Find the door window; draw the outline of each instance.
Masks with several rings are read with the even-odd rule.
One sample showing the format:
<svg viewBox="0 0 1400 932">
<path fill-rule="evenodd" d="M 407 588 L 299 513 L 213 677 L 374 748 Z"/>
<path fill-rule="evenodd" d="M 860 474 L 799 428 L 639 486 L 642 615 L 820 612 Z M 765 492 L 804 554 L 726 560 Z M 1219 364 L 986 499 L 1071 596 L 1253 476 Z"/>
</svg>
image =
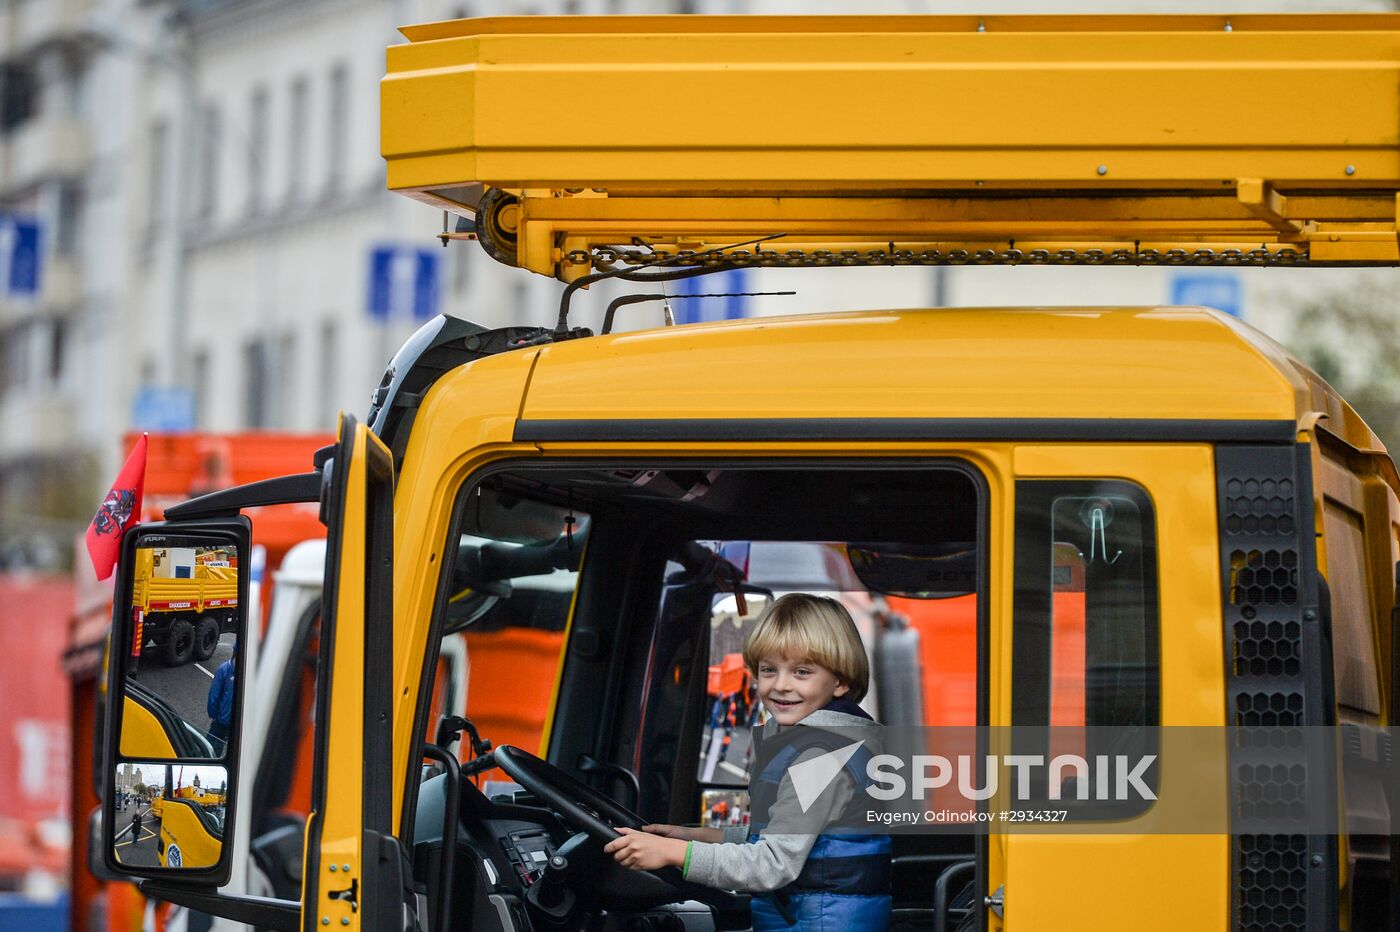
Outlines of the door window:
<svg viewBox="0 0 1400 932">
<path fill-rule="evenodd" d="M 1157 559 L 1152 505 L 1143 488 L 1124 481 L 1028 480 L 1017 483 L 1014 587 L 1012 725 L 1046 727 L 1033 737 L 1017 735 L 1021 753 L 1075 754 L 1092 762 L 1099 754 L 1120 755 L 1129 741 L 1138 752 L 1140 740 L 1155 740 L 1139 727 L 1159 724 L 1159 693 Z M 1073 799 L 1073 787 L 1041 786 L 1035 797 L 1043 802 L 1045 794 Z M 1113 814 L 1123 817 L 1121 805 Z"/>
</svg>

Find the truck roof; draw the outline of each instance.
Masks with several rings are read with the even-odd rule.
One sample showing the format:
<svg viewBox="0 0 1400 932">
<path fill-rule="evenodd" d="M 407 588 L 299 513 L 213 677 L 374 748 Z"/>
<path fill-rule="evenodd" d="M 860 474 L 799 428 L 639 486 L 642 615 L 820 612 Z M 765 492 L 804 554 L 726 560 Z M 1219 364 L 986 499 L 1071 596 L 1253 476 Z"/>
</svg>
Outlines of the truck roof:
<svg viewBox="0 0 1400 932">
<path fill-rule="evenodd" d="M 882 439 L 882 432 L 909 420 L 925 421 L 923 436 L 974 439 L 1078 439 L 1084 424 L 1097 424 L 1095 439 L 1250 439 L 1237 431 L 1262 430 L 1275 439 L 1291 437 L 1323 416 L 1319 426 L 1360 451 L 1382 452 L 1383 446 L 1357 415 L 1318 375 L 1267 336 L 1215 310 L 1190 307 L 1097 308 L 1093 307 L 880 310 L 762 318 L 632 332 L 557 343 L 523 353 L 510 353 L 448 373 L 435 391 L 455 389 L 480 400 L 482 383 L 471 375 L 483 366 L 531 367 L 521 400 L 499 399 L 517 413 L 515 440 L 735 440 L 747 424 L 764 440 L 764 423 L 811 419 L 813 436 Z M 1116 438 L 1108 421 L 1119 421 L 1124 430 Z"/>
</svg>

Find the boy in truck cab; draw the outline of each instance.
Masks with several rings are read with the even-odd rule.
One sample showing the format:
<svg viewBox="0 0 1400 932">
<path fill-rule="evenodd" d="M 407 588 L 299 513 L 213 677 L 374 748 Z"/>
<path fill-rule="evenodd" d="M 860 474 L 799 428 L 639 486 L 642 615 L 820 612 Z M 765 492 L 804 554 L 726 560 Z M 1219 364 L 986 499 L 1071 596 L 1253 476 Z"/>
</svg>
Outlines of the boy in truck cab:
<svg viewBox="0 0 1400 932">
<path fill-rule="evenodd" d="M 870 663 L 852 617 L 837 600 L 798 593 L 776 599 L 761 615 L 743 650 L 745 661 L 755 677 L 759 696 L 770 717 L 763 729 L 750 795 L 754 821 L 749 827 L 699 828 L 654 823 L 641 831 L 619 827 L 622 836 L 605 847 L 621 864 L 641 871 L 680 866 L 687 880 L 713 887 L 766 894 L 753 900 L 753 931 L 837 928 L 886 930 L 891 916 L 891 839 L 887 836 L 830 832 L 862 785 L 868 752 L 857 751 L 828 787 L 804 810 L 788 770 L 853 742 L 850 729 L 870 730 L 879 727 L 858 704 L 869 689 Z M 842 729 L 842 737 L 827 731 L 830 727 Z"/>
</svg>

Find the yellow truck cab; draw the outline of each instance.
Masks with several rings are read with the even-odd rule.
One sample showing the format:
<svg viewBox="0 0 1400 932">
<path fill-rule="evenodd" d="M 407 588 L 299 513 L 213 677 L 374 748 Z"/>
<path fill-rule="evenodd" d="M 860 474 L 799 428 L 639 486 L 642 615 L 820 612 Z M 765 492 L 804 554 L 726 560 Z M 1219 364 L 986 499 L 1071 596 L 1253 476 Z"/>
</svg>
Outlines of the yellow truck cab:
<svg viewBox="0 0 1400 932">
<path fill-rule="evenodd" d="M 158 850 L 162 866 L 170 868 L 190 867 L 195 868 L 211 865 L 217 861 L 222 845 L 223 824 L 220 812 L 189 799 L 174 798 L 165 800 L 159 819 L 160 831 Z"/>
<path fill-rule="evenodd" d="M 147 649 L 158 651 L 161 662 L 168 666 L 180 666 L 193 660 L 204 661 L 213 655 L 222 634 L 232 631 L 238 605 L 237 566 L 230 564 L 227 554 L 217 551 L 196 554 L 190 547 L 143 550 L 140 554 L 133 600 L 137 633 L 131 644 L 132 656 L 137 658 Z"/>
<path fill-rule="evenodd" d="M 907 264 L 1396 264 L 1400 155 L 1391 130 L 1400 94 L 1400 18 L 1340 17 L 492 19 L 412 27 L 390 52 L 382 124 L 390 187 L 449 213 L 443 240 L 478 238 L 497 260 L 566 281 L 559 326 L 494 328 L 442 317 L 426 325 L 391 362 L 365 424 L 348 415 L 310 474 L 197 498 L 134 534 L 191 534 L 250 505 L 319 498 L 329 530 L 313 797 L 299 901 L 218 896 L 206 876 L 143 873 L 146 892 L 273 929 L 742 929 L 751 926 L 749 893 L 700 887 L 679 870 L 630 871 L 601 850 L 622 825 L 744 823 L 748 777 L 752 694 L 714 688 L 762 606 L 785 591 L 825 592 L 850 609 L 873 661 L 870 708 L 891 732 L 933 742 L 950 728 L 1005 778 L 969 811 L 985 826 L 892 834 L 893 929 L 1228 929 L 1234 932 L 1393 928 L 1400 914 L 1394 797 L 1400 477 L 1377 436 L 1322 379 L 1268 337 L 1217 311 L 1195 307 L 906 309 L 773 317 L 600 335 L 580 327 L 585 286 L 612 276 L 656 293 L 657 283 L 718 268 Z M 522 686 L 546 676 L 553 696 L 538 747 L 502 746 L 450 715 L 435 673 L 443 640 L 507 630 L 529 632 L 554 653 L 546 667 L 511 670 Z M 1113 756 L 1125 731 L 1151 743 L 1151 794 L 1134 807 L 1093 811 L 1016 797 L 1006 754 Z M 577 89 L 654 80 L 659 114 L 633 106 L 579 113 Z M 1229 106 L 1225 86 L 1267 87 L 1280 62 L 1309 69 L 1309 80 Z M 1050 99 L 1025 93 L 1026 72 L 1042 67 L 1064 84 Z M 726 111 L 712 122 L 669 110 L 677 94 Z M 1297 125 L 1286 135 L 1272 121 L 1290 107 Z"/>
</svg>

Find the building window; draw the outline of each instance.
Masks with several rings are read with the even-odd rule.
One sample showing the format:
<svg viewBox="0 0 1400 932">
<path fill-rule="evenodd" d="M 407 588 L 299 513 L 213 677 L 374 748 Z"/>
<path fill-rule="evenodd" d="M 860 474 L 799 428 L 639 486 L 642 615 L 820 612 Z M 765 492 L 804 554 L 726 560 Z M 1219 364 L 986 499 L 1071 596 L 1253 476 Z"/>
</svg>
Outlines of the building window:
<svg viewBox="0 0 1400 932">
<path fill-rule="evenodd" d="M 327 427 L 333 423 L 338 411 L 339 352 L 337 327 L 335 322 L 329 320 L 322 323 L 319 338 L 320 342 L 318 382 L 320 387 L 320 395 L 317 416 L 320 425 Z"/>
<path fill-rule="evenodd" d="M 199 350 L 193 355 L 191 377 L 193 392 L 193 406 L 194 428 L 199 429 L 206 427 L 209 422 L 209 387 L 212 381 L 210 372 L 211 362 L 210 353 L 206 350 Z"/>
<path fill-rule="evenodd" d="M 0 64 L 0 132 L 9 132 L 35 115 L 37 110 L 38 90 L 33 71 L 29 67 L 14 63 Z"/>
<path fill-rule="evenodd" d="M 309 86 L 306 77 L 298 77 L 292 84 L 289 110 L 288 189 L 287 201 L 294 202 L 301 199 L 304 193 L 305 179 L 305 166 L 307 155 L 307 126 L 309 99 Z"/>
<path fill-rule="evenodd" d="M 148 130 L 149 164 L 148 189 L 146 201 L 147 207 L 147 238 L 152 239 L 163 222 L 167 201 L 169 149 L 169 123 L 164 119 L 157 119 L 151 123 Z"/>
<path fill-rule="evenodd" d="M 67 363 L 70 322 L 64 318 L 54 318 L 51 322 L 49 354 L 49 380 L 52 385 L 57 386 L 62 384 Z"/>
<path fill-rule="evenodd" d="M 281 426 L 289 428 L 295 425 L 297 413 L 294 409 L 297 396 L 296 390 L 298 377 L 297 354 L 297 339 L 294 331 L 287 331 L 281 337 L 278 348 L 277 372 L 279 416 Z"/>
<path fill-rule="evenodd" d="M 212 218 L 218 210 L 219 163 L 222 146 L 222 122 L 220 112 L 214 104 L 208 103 L 202 109 L 201 124 L 202 136 L 200 149 L 201 155 L 200 161 L 202 169 L 198 201 L 198 216 L 205 218 Z"/>
<path fill-rule="evenodd" d="M 83 199 L 83 190 L 80 183 L 72 180 L 64 180 L 57 185 L 57 218 L 54 249 L 57 255 L 72 256 L 77 250 L 82 219 Z"/>
<path fill-rule="evenodd" d="M 0 333 L 0 391 L 13 391 L 28 385 L 30 364 L 29 339 L 30 325 L 22 322 Z"/>
<path fill-rule="evenodd" d="M 329 194 L 337 193 L 344 183 L 345 167 L 349 144 L 349 75 L 347 66 L 342 62 L 333 67 L 329 77 L 328 96 L 328 125 L 326 161 L 327 169 L 326 189 Z"/>
<path fill-rule="evenodd" d="M 210 353 L 206 350 L 198 350 L 192 358 L 193 405 L 194 425 L 196 429 L 207 428 L 210 414 L 209 408 L 210 396 L 209 388 L 212 382 Z"/>
<path fill-rule="evenodd" d="M 250 105 L 248 153 L 248 211 L 250 215 L 258 215 L 263 211 L 266 182 L 267 144 L 270 127 L 269 96 L 266 88 L 258 87 L 252 94 Z"/>
<path fill-rule="evenodd" d="M 245 344 L 243 353 L 245 386 L 244 399 L 244 423 L 247 428 L 259 428 L 266 427 L 268 422 L 268 401 L 269 369 L 266 343 L 260 338 Z"/>
</svg>

